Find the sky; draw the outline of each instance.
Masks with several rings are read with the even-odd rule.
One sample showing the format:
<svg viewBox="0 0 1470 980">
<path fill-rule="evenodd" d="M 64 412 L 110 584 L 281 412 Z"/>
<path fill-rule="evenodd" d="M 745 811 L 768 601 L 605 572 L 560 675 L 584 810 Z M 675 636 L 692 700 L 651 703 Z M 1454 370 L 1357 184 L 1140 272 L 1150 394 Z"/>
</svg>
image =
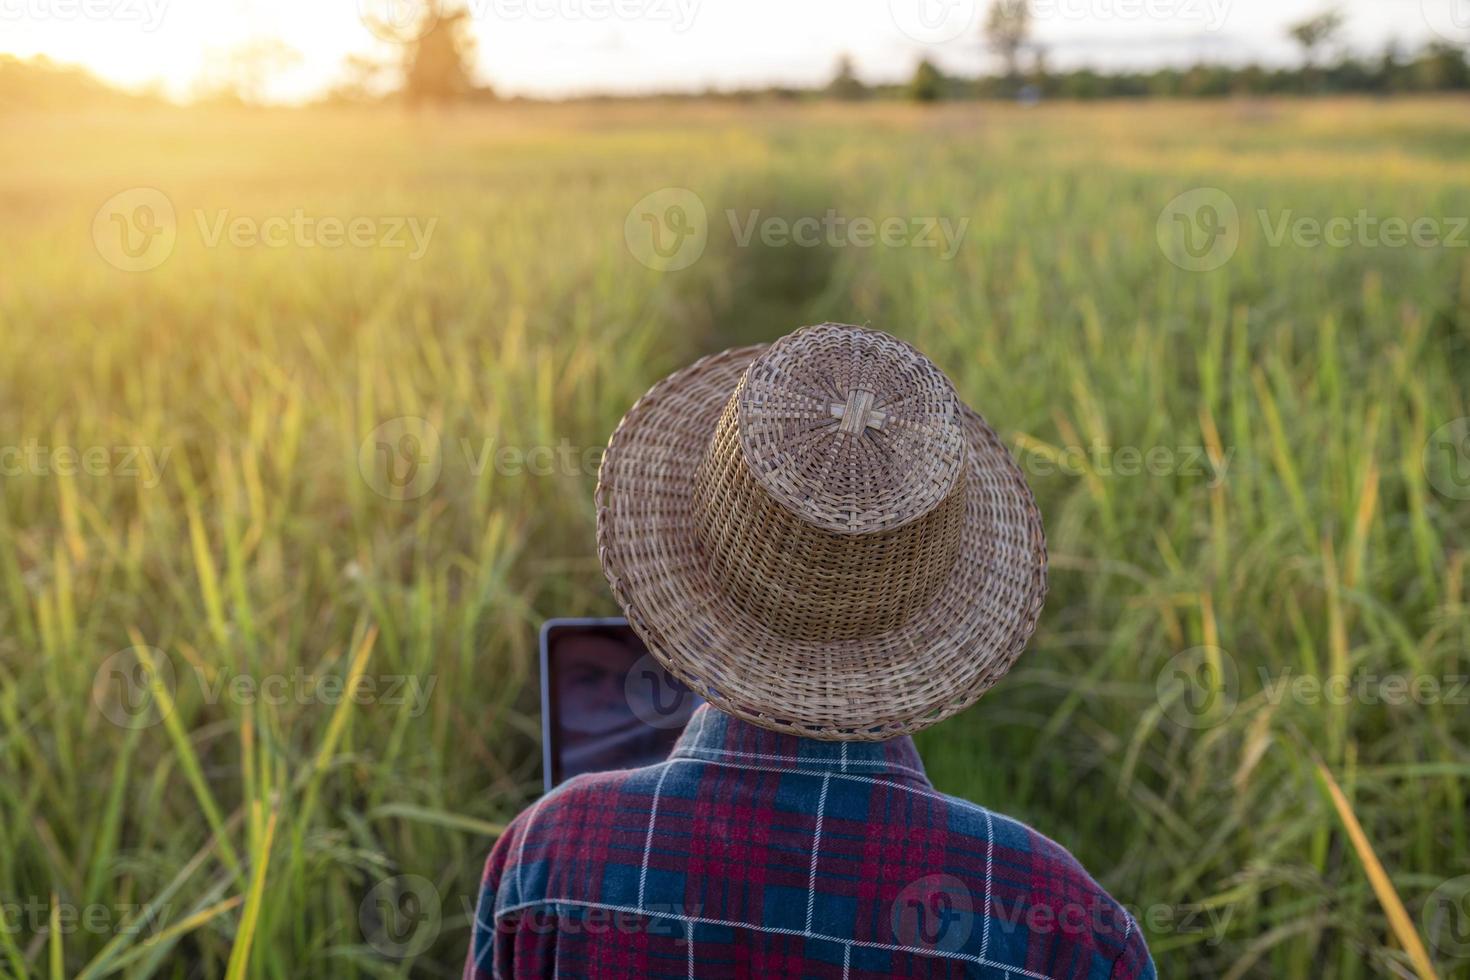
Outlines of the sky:
<svg viewBox="0 0 1470 980">
<path fill-rule="evenodd" d="M 980 27 L 990 0 L 459 0 L 470 9 L 478 50 L 477 75 L 502 94 L 553 97 L 599 92 L 634 93 L 775 84 L 812 85 L 828 80 L 840 54 L 851 54 L 860 76 L 875 83 L 906 78 L 922 56 L 951 72 L 973 74 L 996 68 L 981 41 Z M 276 74 L 264 94 L 272 101 L 297 102 L 316 96 L 344 77 L 343 60 L 355 53 L 389 61 L 402 49 L 380 25 L 405 21 L 420 0 L 0 0 L 0 52 L 80 64 L 110 82 L 132 89 L 152 88 L 185 101 L 228 52 L 253 41 L 280 40 L 297 53 L 293 66 Z M 1199 61 L 1289 63 L 1296 55 L 1285 28 L 1325 8 L 1331 0 L 1031 0 L 1035 36 L 1053 67 L 1143 68 Z M 1413 47 L 1433 38 L 1470 39 L 1470 0 L 1340 0 L 1334 5 L 1347 16 L 1346 42 L 1359 51 L 1379 52 L 1391 38 Z"/>
</svg>

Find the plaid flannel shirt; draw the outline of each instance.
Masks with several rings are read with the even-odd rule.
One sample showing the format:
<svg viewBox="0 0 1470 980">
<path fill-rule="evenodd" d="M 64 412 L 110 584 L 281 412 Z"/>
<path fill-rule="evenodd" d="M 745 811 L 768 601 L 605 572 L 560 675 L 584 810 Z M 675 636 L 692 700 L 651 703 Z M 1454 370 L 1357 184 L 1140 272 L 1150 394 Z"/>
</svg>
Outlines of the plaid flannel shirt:
<svg viewBox="0 0 1470 980">
<path fill-rule="evenodd" d="M 466 979 L 572 976 L 659 978 L 714 977 L 955 977 L 1156 980 L 1155 968 L 1135 922 L 1060 845 L 1013 820 L 934 790 L 912 741 L 827 743 L 767 731 L 704 706 L 697 711 L 668 761 L 651 767 L 574 777 L 514 820 L 494 848 L 486 865 Z"/>
</svg>

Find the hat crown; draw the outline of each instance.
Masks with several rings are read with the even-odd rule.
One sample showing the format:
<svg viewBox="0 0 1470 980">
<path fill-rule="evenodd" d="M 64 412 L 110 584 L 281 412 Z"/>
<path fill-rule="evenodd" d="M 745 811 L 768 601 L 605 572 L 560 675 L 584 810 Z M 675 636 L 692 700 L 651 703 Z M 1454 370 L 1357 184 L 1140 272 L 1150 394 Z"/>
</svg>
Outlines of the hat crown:
<svg viewBox="0 0 1470 980">
<path fill-rule="evenodd" d="M 914 348 L 886 334 L 847 325 L 827 324 L 803 329 L 775 343 L 750 363 L 723 410 L 694 481 L 691 508 L 703 559 L 724 593 L 772 631 L 796 640 L 830 642 L 877 634 L 899 626 L 931 603 L 948 577 L 961 548 L 966 502 L 967 443 L 961 424 L 962 407 L 946 376 Z"/>
<path fill-rule="evenodd" d="M 894 530 L 925 516 L 950 497 L 964 476 L 966 446 L 959 399 L 947 377 L 926 357 L 906 343 L 881 332 L 831 323 L 805 328 L 777 342 L 750 364 L 735 397 L 741 449 L 753 476 L 772 498 L 808 524 L 839 534 L 868 534 Z"/>
<path fill-rule="evenodd" d="M 968 706 L 1005 673 L 1034 629 L 1045 592 L 1045 540 L 1034 498 L 1005 446 L 980 415 L 954 397 L 936 369 L 904 343 L 862 328 L 821 325 L 774 345 L 731 349 L 702 359 L 655 385 L 627 414 L 609 442 L 597 489 L 599 556 L 614 594 L 655 658 L 714 706 L 758 725 L 820 739 L 880 739 L 919 730 Z M 964 441 L 957 451 L 947 450 L 947 404 Z M 881 505 L 890 485 L 871 479 L 873 473 L 890 474 L 893 507 Z M 931 507 L 928 503 L 948 482 L 952 490 Z"/>
</svg>

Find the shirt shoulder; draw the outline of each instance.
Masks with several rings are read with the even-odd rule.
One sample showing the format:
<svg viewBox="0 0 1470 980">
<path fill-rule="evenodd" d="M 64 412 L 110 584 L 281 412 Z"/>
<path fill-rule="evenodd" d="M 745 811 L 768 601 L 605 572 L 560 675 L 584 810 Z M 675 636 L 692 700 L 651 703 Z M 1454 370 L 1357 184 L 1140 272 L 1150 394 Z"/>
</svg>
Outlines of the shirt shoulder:
<svg viewBox="0 0 1470 980">
<path fill-rule="evenodd" d="M 937 791 L 921 777 L 734 767 L 687 759 L 646 768 L 579 776 L 553 791 L 511 823 L 492 855 L 486 893 L 494 919 L 534 907 L 652 914 L 822 941 L 856 942 L 856 948 L 1014 969 L 1018 976 L 1129 980 L 1152 977 L 1146 948 L 1133 920 L 1063 846 L 1017 820 Z"/>
<path fill-rule="evenodd" d="M 1125 980 L 1155 976 L 1142 934 L 1131 913 L 1098 882 L 1066 847 L 1022 821 L 946 794 L 947 822 L 950 833 L 973 844 L 952 849 L 967 856 L 968 881 L 979 881 L 986 911 L 987 950 L 1005 961 L 1022 962 L 1048 976 L 1081 976 Z"/>
<path fill-rule="evenodd" d="M 662 781 L 672 778 L 661 765 L 647 768 L 585 774 L 567 780 L 513 819 L 495 845 L 487 868 L 487 879 L 494 875 L 494 915 L 542 903 L 603 901 L 601 883 L 617 871 L 638 873 L 648 843 L 653 814 L 651 808 Z"/>
</svg>

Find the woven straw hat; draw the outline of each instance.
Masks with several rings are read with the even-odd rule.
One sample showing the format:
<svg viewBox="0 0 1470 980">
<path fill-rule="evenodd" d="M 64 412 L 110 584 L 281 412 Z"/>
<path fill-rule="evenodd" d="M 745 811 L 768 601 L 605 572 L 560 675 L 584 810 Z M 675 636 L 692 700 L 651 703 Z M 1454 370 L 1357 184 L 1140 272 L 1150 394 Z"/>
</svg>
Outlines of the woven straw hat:
<svg viewBox="0 0 1470 980">
<path fill-rule="evenodd" d="M 702 359 L 657 384 L 631 409 L 613 434 L 598 477 L 597 526 L 600 561 L 631 625 L 662 664 L 717 708 L 766 728 L 829 740 L 878 740 L 920 730 L 971 705 L 1011 667 L 1034 629 L 1046 591 L 1046 551 L 1038 508 L 1020 470 L 987 422 L 961 402 L 948 378 L 916 348 L 879 331 L 829 323 L 800 330 L 769 345 L 734 349 Z"/>
</svg>

